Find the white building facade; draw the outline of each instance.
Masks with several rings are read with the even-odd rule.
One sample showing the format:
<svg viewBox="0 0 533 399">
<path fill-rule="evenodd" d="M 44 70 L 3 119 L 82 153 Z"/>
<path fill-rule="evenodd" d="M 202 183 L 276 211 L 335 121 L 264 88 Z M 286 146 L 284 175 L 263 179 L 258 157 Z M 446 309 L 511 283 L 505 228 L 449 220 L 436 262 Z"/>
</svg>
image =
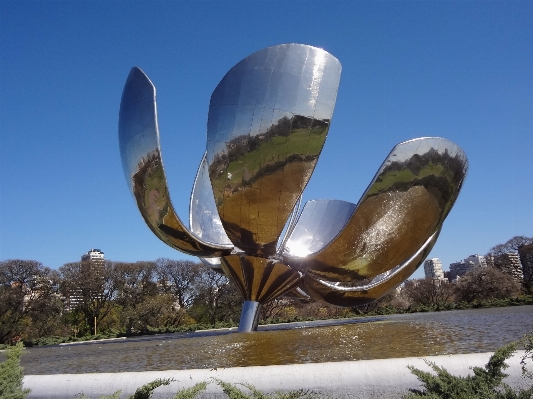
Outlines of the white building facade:
<svg viewBox="0 0 533 399">
<path fill-rule="evenodd" d="M 442 263 L 439 258 L 431 258 L 433 259 L 429 259 L 424 262 L 424 267 L 425 277 L 428 278 L 436 279 L 440 280 L 444 280 L 444 273 L 442 267 Z"/>
</svg>

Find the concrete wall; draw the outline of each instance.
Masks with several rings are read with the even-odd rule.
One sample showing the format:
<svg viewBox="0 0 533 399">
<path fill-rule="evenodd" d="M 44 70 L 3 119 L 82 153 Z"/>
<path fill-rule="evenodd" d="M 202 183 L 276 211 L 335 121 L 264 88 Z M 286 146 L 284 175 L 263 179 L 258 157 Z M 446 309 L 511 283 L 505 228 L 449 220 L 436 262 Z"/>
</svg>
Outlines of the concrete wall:
<svg viewBox="0 0 533 399">
<path fill-rule="evenodd" d="M 164 386 L 155 390 L 153 398 L 171 398 L 178 390 L 190 387 L 199 382 L 217 379 L 232 383 L 250 383 L 263 392 L 284 391 L 303 389 L 309 390 L 331 398 L 398 398 L 410 388 L 417 388 L 422 386 L 407 368 L 408 364 L 429 371 L 431 371 L 422 358 L 398 358 L 392 359 L 339 362 L 270 366 L 242 367 L 237 368 L 134 372 L 43 375 L 29 375 L 24 378 L 24 386 L 32 390 L 28 398 L 50 399 L 71 398 L 81 393 L 93 399 L 121 390 L 123 397 L 132 394 L 139 386 L 159 378 L 172 378 L 176 380 L 168 386 Z M 426 358 L 456 375 L 472 374 L 470 367 L 486 365 L 492 353 L 437 356 Z M 505 381 L 513 387 L 525 387 L 532 382 L 521 376 L 520 360 L 525 351 L 519 351 L 507 362 L 510 366 L 505 372 L 510 375 Z M 205 398 L 227 398 L 217 384 L 211 383 L 200 397 Z"/>
</svg>

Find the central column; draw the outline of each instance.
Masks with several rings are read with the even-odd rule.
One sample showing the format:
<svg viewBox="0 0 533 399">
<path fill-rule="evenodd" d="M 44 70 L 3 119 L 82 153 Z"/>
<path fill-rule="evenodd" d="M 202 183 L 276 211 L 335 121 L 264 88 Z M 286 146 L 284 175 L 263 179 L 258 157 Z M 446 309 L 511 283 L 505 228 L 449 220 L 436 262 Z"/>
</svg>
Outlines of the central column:
<svg viewBox="0 0 533 399">
<path fill-rule="evenodd" d="M 249 300 L 245 300 L 244 302 L 238 329 L 239 332 L 248 332 L 257 331 L 257 328 L 260 316 L 261 310 L 261 304 L 258 302 Z"/>
<path fill-rule="evenodd" d="M 292 290 L 300 285 L 301 281 L 300 274 L 296 271 L 281 263 L 270 259 L 242 254 L 225 256 L 221 258 L 221 267 L 224 272 L 236 285 L 244 298 L 244 302 L 238 332 L 247 332 L 256 331 L 260 316 L 261 304 L 265 303 Z"/>
</svg>

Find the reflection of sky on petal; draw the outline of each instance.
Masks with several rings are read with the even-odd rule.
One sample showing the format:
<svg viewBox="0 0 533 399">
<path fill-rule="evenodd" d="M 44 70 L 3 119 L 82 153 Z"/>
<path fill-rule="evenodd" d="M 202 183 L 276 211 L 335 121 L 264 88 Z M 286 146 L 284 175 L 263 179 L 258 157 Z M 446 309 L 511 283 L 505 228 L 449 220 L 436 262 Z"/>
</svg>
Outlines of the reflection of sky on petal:
<svg viewBox="0 0 533 399">
<path fill-rule="evenodd" d="M 312 77 L 310 88 L 311 95 L 309 99 L 309 105 L 313 108 L 315 107 L 323 74 L 324 68 L 326 62 L 327 54 L 321 51 L 312 51 L 314 60 L 313 62 Z"/>
<path fill-rule="evenodd" d="M 157 130 L 156 132 L 155 127 L 154 125 L 153 127 L 145 129 L 142 134 L 143 134 L 143 139 L 145 147 L 148 152 L 151 152 L 159 148 L 159 143 Z"/>
<path fill-rule="evenodd" d="M 355 204 L 349 202 L 338 200 L 313 200 L 306 203 L 297 223 L 288 240 L 285 246 L 288 251 L 288 255 L 292 257 L 304 257 L 321 249 L 326 245 L 339 233 L 351 216 L 355 208 Z"/>
<path fill-rule="evenodd" d="M 219 267 L 221 263 L 221 262 L 220 258 L 199 258 L 204 264 L 210 267 Z"/>
<path fill-rule="evenodd" d="M 388 160 L 387 158 L 386 164 L 394 162 L 404 162 L 412 158 L 413 154 L 418 153 L 418 149 L 421 143 L 417 138 L 416 140 L 412 140 L 400 144 L 395 147 L 390 154 Z"/>
<path fill-rule="evenodd" d="M 225 152 L 227 151 L 227 146 L 225 142 L 212 141 L 208 141 L 207 144 L 207 160 L 208 164 L 212 163 L 214 159 L 215 155 L 220 155 Z"/>
<path fill-rule="evenodd" d="M 239 106 L 237 109 L 235 119 L 232 135 L 232 137 L 237 137 L 247 135 L 250 133 L 250 129 L 252 125 L 254 114 L 255 108 L 252 106 Z"/>
<path fill-rule="evenodd" d="M 313 239 L 313 235 L 309 233 L 309 234 L 304 236 L 300 236 L 297 241 L 291 241 L 287 242 L 286 246 L 287 254 L 291 256 L 304 257 L 312 253 L 310 249 Z"/>
<path fill-rule="evenodd" d="M 130 159 L 130 173 L 136 173 L 137 171 L 138 164 L 143 157 L 146 157 L 147 153 L 146 148 L 144 148 L 144 142 L 142 134 L 138 134 L 132 138 L 128 145 L 131 150 L 132 157 Z"/>
<path fill-rule="evenodd" d="M 259 134 L 263 134 L 267 132 L 270 127 L 272 126 L 274 109 L 272 108 L 265 108 L 263 111 L 259 130 Z"/>
<path fill-rule="evenodd" d="M 215 244 L 232 244 L 227 236 L 221 222 L 216 206 L 209 177 L 206 157 L 205 155 L 201 162 L 193 187 L 191 198 L 189 217 L 189 223 L 192 233 L 202 240 Z"/>
<path fill-rule="evenodd" d="M 258 81 L 258 85 L 257 96 L 255 99 L 255 106 L 261 109 L 265 107 L 266 98 L 268 90 L 270 83 L 272 73 L 272 69 L 265 66 L 261 69 L 260 67 L 261 73 L 257 75 Z"/>
<path fill-rule="evenodd" d="M 284 72 L 300 77 L 306 64 L 307 56 L 311 48 L 309 46 L 294 44 L 291 47 L 291 51 L 287 54 L 287 58 L 284 67 Z"/>
<path fill-rule="evenodd" d="M 254 110 L 254 114 L 252 120 L 252 122 L 250 128 L 250 136 L 254 136 L 260 134 L 260 129 L 262 120 L 263 112 L 263 108 L 257 107 Z"/>
<path fill-rule="evenodd" d="M 214 150 L 216 154 L 220 154 L 227 151 L 227 143 L 225 142 L 220 142 L 216 141 L 214 146 Z"/>
<path fill-rule="evenodd" d="M 426 154 L 431 149 L 435 150 L 441 155 L 447 152 L 451 157 L 460 156 L 461 159 L 467 159 L 463 151 L 455 144 L 446 139 L 435 137 L 421 137 L 398 144 L 391 152 L 384 166 L 394 162 L 404 162 L 410 160 L 414 154 Z"/>
<path fill-rule="evenodd" d="M 301 78 L 297 76 L 291 74 L 285 73 L 282 77 L 280 84 L 280 88 L 276 99 L 276 103 L 275 108 L 278 109 L 293 112 L 295 108 L 298 92 L 299 83 Z"/>
</svg>

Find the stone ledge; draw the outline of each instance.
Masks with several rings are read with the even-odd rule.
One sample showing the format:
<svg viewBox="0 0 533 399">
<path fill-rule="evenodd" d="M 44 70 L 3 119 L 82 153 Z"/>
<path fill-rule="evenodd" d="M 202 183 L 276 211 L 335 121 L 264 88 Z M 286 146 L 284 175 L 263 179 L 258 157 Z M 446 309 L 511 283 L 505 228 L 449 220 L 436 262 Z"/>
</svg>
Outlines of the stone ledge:
<svg viewBox="0 0 533 399">
<path fill-rule="evenodd" d="M 228 368 L 109 373 L 38 375 L 29 375 L 24 377 L 24 387 L 32 390 L 28 399 L 71 399 L 82 393 L 91 398 L 97 398 L 121 390 L 123 397 L 131 394 L 142 385 L 159 378 L 172 378 L 176 381 L 167 386 L 160 387 L 154 391 L 153 398 L 172 398 L 178 390 L 190 387 L 199 382 L 218 379 L 231 383 L 247 383 L 264 392 L 285 391 L 304 389 L 313 391 L 330 398 L 399 398 L 411 388 L 418 388 L 422 386 L 413 374 L 407 369 L 407 365 L 430 371 L 423 359 L 427 359 L 445 368 L 453 374 L 465 376 L 472 373 L 470 368 L 474 366 L 484 366 L 488 361 L 492 353 L 467 354 L 336 362 Z M 504 381 L 515 388 L 528 386 L 532 382 L 521 376 L 520 360 L 525 351 L 518 351 L 506 362 L 511 366 L 504 371 L 510 376 Z M 226 398 L 219 386 L 212 382 L 199 398 Z"/>
</svg>

